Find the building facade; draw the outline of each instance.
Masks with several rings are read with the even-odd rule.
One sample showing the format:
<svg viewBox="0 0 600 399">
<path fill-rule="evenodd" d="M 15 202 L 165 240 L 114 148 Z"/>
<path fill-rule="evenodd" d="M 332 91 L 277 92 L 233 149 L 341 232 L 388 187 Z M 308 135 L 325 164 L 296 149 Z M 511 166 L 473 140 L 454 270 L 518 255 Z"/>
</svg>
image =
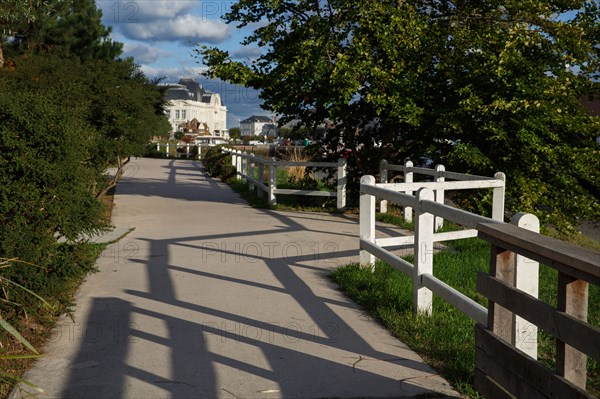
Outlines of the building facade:
<svg viewBox="0 0 600 399">
<path fill-rule="evenodd" d="M 227 108 L 222 102 L 219 94 L 211 92 L 206 90 L 192 78 L 183 78 L 176 84 L 164 84 L 168 87 L 166 91 L 165 96 L 169 103 L 167 107 L 167 114 L 173 132 L 185 131 L 191 121 L 205 125 L 208 130 L 209 134 L 219 137 L 223 137 L 227 135 L 226 117 L 227 117 Z"/>
<path fill-rule="evenodd" d="M 244 120 L 240 121 L 240 134 L 243 136 L 254 136 L 258 135 L 271 136 L 275 136 L 277 132 L 277 127 L 275 123 L 269 118 L 265 116 L 258 116 L 254 115 Z"/>
</svg>

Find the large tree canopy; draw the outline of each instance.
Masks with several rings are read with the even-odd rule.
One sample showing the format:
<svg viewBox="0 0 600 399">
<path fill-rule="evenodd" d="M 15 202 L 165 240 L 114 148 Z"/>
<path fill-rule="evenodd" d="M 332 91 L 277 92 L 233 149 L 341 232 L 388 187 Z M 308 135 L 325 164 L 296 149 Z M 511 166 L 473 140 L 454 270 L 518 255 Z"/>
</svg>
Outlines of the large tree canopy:
<svg viewBox="0 0 600 399">
<path fill-rule="evenodd" d="M 408 157 L 429 156 L 455 170 L 489 175 L 500 169 L 508 175 L 508 207 L 512 210 L 531 211 L 566 231 L 577 216 L 600 218 L 600 152 L 593 139 L 600 134 L 600 118 L 587 115 L 579 101 L 582 95 L 600 92 L 600 9 L 596 1 L 564 0 L 524 2 L 517 0 L 485 1 L 379 1 L 337 0 L 269 1 L 239 0 L 225 17 L 225 21 L 240 26 L 259 26 L 242 44 L 260 46 L 264 53 L 254 62 L 234 61 L 226 51 L 203 47 L 197 50 L 200 60 L 209 66 L 208 75 L 259 89 L 266 106 L 282 115 L 281 121 L 299 117 L 306 123 L 318 124 L 327 119 L 333 122 L 328 138 L 335 149 L 339 143 L 360 153 L 353 160 L 359 173 L 375 173 L 378 160 L 384 157 L 396 162 Z"/>
</svg>

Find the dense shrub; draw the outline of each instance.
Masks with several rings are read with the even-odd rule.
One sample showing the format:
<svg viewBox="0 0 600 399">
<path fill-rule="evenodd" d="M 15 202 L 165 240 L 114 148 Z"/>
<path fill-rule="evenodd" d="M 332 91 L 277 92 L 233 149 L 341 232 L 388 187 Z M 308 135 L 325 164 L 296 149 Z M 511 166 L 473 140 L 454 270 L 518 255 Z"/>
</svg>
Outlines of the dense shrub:
<svg viewBox="0 0 600 399">
<path fill-rule="evenodd" d="M 236 171 L 235 167 L 231 164 L 232 158 L 229 154 L 222 153 L 221 146 L 216 146 L 210 148 L 203 157 L 203 164 L 206 170 L 211 176 L 220 178 L 225 180 L 235 175 Z"/>
</svg>

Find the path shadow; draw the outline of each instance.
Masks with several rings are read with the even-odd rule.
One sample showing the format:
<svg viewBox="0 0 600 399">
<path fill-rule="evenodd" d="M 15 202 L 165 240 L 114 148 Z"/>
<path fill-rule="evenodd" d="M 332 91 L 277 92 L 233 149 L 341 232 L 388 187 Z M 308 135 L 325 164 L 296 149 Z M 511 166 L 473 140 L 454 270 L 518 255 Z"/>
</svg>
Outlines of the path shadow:
<svg viewBox="0 0 600 399">
<path fill-rule="evenodd" d="M 356 330 L 356 325 L 369 318 L 351 301 L 341 296 L 329 297 L 321 292 L 336 289 L 327 276 L 332 267 L 358 255 L 358 250 L 340 250 L 336 243 L 340 235 L 335 229 L 308 228 L 311 219 L 268 210 L 254 210 L 263 216 L 266 227 L 238 231 L 232 226 L 231 233 L 207 234 L 159 239 L 138 230 L 131 242 L 148 250 L 128 259 L 128 267 L 140 268 L 147 285 L 145 290 L 123 287 L 123 298 L 96 298 L 86 324 L 108 331 L 112 325 L 121 326 L 116 338 L 106 334 L 94 342 L 82 342 L 75 363 L 88 366 L 72 368 L 62 397 L 143 397 L 144 392 L 131 391 L 126 382 L 135 379 L 167 397 L 189 398 L 241 397 L 246 387 L 262 381 L 264 389 L 255 391 L 254 397 L 316 398 L 335 392 L 336 397 L 380 396 L 378 389 L 384 386 L 385 397 L 401 397 L 433 393 L 418 380 L 431 377 L 431 369 L 419 360 L 396 355 L 403 344 L 398 341 L 394 347 L 383 348 Z M 173 187 L 167 198 L 187 198 L 193 190 L 197 197 L 196 201 L 216 201 L 211 187 L 223 188 L 209 177 L 197 189 L 178 184 L 178 169 L 170 171 L 167 183 L 142 178 L 130 180 L 122 192 L 124 196 L 152 192 L 158 185 L 167 184 Z M 347 219 L 340 217 L 339 230 L 352 229 Z M 233 380 L 223 380 L 218 376 L 228 371 L 234 370 Z M 157 353 L 164 353 L 164 364 L 155 365 Z M 399 375 L 400 365 L 410 372 L 406 379 Z M 261 313 L 260 304 L 273 311 L 270 315 Z M 290 311 L 272 304 L 279 299 Z M 317 241 L 317 238 L 329 235 L 331 241 Z M 352 319 L 341 317 L 343 312 L 352 314 Z M 333 227 L 337 216 L 329 215 Z M 357 236 L 349 230 L 344 236 Z M 310 245 L 319 245 L 317 253 Z M 100 386 L 110 380 L 109 387 Z"/>
</svg>

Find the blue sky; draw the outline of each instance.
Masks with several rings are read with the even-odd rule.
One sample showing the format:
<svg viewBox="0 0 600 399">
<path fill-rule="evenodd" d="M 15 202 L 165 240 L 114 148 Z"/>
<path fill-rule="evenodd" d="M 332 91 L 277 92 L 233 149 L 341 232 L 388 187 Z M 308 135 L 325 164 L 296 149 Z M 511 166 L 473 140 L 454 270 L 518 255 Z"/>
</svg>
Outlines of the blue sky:
<svg viewBox="0 0 600 399">
<path fill-rule="evenodd" d="M 237 60 L 251 60 L 260 54 L 258 47 L 240 46 L 240 41 L 251 31 L 247 28 L 242 30 L 224 23 L 221 19 L 233 2 L 229 1 L 173 0 L 138 0 L 134 1 L 96 0 L 97 6 L 103 11 L 103 24 L 112 27 L 112 39 L 124 43 L 124 56 L 132 56 L 149 77 L 166 76 L 165 82 L 176 82 L 181 77 L 195 77 L 206 89 L 219 93 L 228 110 L 228 128 L 237 126 L 240 120 L 253 115 L 271 115 L 260 108 L 261 102 L 256 91 L 216 80 L 209 80 L 199 74 L 206 68 L 197 62 L 192 53 L 197 44 L 218 47 L 231 53 Z"/>
</svg>

